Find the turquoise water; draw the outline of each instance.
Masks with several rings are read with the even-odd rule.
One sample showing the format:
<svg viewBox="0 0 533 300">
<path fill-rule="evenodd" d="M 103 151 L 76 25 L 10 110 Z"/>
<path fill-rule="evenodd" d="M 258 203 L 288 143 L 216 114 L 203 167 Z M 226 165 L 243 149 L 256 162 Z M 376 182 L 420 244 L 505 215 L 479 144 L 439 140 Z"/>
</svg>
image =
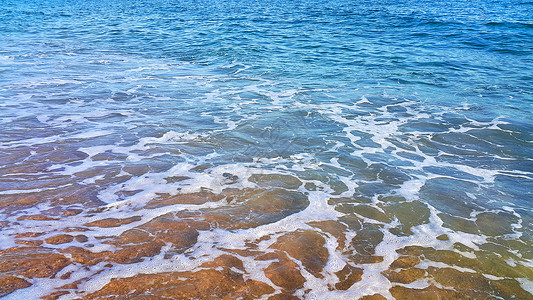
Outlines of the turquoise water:
<svg viewBox="0 0 533 300">
<path fill-rule="evenodd" d="M 510 266 L 521 265 L 525 268 L 514 275 L 485 272 L 482 266 L 474 272 L 518 281 L 523 289 L 532 292 L 533 90 L 533 2 L 513 1 L 266 1 L 0 1 L 0 9 L 0 217 L 7 222 L 0 236 L 0 249 L 15 247 L 16 232 L 45 232 L 41 240 L 69 226 L 96 220 L 91 209 L 107 207 L 102 217 L 124 218 L 140 214 L 143 220 L 108 231 L 104 228 L 88 233 L 90 245 L 81 243 L 46 246 L 57 251 L 72 245 L 106 250 L 98 237 L 116 235 L 171 211 L 215 209 L 208 206 L 148 209 L 143 205 L 163 194 L 185 194 L 206 191 L 217 195 L 229 190 L 291 188 L 308 197 L 310 205 L 296 214 L 282 214 L 255 228 L 203 230 L 187 257 L 215 257 L 221 254 L 215 241 L 229 239 L 224 248 L 243 248 L 241 242 L 307 228 L 312 221 L 338 221 L 350 214 L 384 235 L 371 249 L 385 260 L 375 264 L 352 261 L 341 250 L 336 257 L 331 249 L 323 286 L 309 273 L 302 274 L 310 286 L 292 292 L 299 297 L 357 297 L 378 293 L 390 298 L 394 284 L 380 275 L 398 255 L 396 250 L 414 244 L 464 253 L 457 244 L 467 245 L 484 266 L 479 253 L 485 244 L 505 246 L 505 253 L 497 255 Z M 339 261 L 364 270 L 363 279 L 342 293 L 328 290 Z M 33 278 L 30 287 L 6 296 L 45 295 L 66 282 Z M 40 214 L 74 207 L 84 212 L 60 221 L 19 220 L 21 215 Z M 171 263 L 147 257 L 141 265 L 128 265 L 129 274 L 174 270 Z M 123 266 L 118 264 L 78 289 L 89 293 L 107 283 Z M 392 197 L 401 203 L 421 203 L 422 207 L 403 217 L 389 210 Z M 88 272 L 74 263 L 67 268 L 75 274 L 70 281 L 105 270 L 96 266 Z M 388 215 L 388 221 L 358 210 L 361 205 Z M 408 220 L 425 213 L 432 216 L 413 225 Z M 420 278 L 412 288 L 424 288 L 430 281 Z M 257 180 L 257 173 L 283 177 Z M 447 234 L 450 240 L 435 243 L 437 235 Z M 197 268 L 192 262 L 179 271 Z M 261 267 L 245 271 L 262 274 Z M 331 243 L 336 238 L 320 232 Z M 290 177 L 295 186 L 283 181 Z M 352 227 L 347 234 L 358 235 Z"/>
</svg>

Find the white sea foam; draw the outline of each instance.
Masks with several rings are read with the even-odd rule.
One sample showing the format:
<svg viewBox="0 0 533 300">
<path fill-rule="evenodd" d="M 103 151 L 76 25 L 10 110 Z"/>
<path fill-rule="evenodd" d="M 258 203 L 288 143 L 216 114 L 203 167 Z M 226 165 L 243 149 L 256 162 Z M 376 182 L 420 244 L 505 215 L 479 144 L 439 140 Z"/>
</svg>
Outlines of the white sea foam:
<svg viewBox="0 0 533 300">
<path fill-rule="evenodd" d="M 197 66 L 186 64 L 180 66 L 146 61 L 127 69 L 127 75 L 114 80 L 121 83 L 122 89 L 95 99 L 73 99 L 61 104 L 47 103 L 57 97 L 49 94 L 38 106 L 30 93 L 23 94 L 8 104 L 29 107 L 25 116 L 35 118 L 44 126 L 61 130 L 49 136 L 0 142 L 0 148 L 29 147 L 44 144 L 66 144 L 82 142 L 73 149 L 86 153 L 89 157 L 72 162 L 50 164 L 42 175 L 50 174 L 75 178 L 77 174 L 91 170 L 95 173 L 77 183 L 98 188 L 98 199 L 106 204 L 103 212 L 63 217 L 61 222 L 26 220 L 16 221 L 20 214 L 38 214 L 52 207 L 45 205 L 35 207 L 1 219 L 20 223 L 0 233 L 0 244 L 3 249 L 15 246 L 13 232 L 48 232 L 38 239 L 50 237 L 67 227 L 107 218 L 125 218 L 139 215 L 139 221 L 113 228 L 95 228 L 85 233 L 94 246 L 86 249 L 95 252 L 116 249 L 111 245 L 102 243 L 97 237 L 115 236 L 164 214 L 190 210 L 213 209 L 235 204 L 224 200 L 196 205 L 179 204 L 143 210 L 145 204 L 160 194 L 176 195 L 207 190 L 217 194 L 228 188 L 258 188 L 257 184 L 248 180 L 252 174 L 281 174 L 299 177 L 303 183 L 298 190 L 306 194 L 310 202 L 306 209 L 273 223 L 247 229 L 233 230 L 216 229 L 200 231 L 197 243 L 185 253 L 165 260 L 164 253 L 172 245 L 165 245 L 161 254 L 130 265 L 115 264 L 108 269 L 103 262 L 92 266 L 69 265 L 59 275 L 74 272 L 66 282 L 58 279 L 31 279 L 33 286 L 13 293 L 7 299 L 31 298 L 47 295 L 56 287 L 85 278 L 79 288 L 87 293 L 98 290 L 112 279 L 147 273 L 197 270 L 201 264 L 225 253 L 221 248 L 246 249 L 246 243 L 270 237 L 257 244 L 257 251 L 268 252 L 271 245 L 283 234 L 303 229 L 318 230 L 306 224 L 312 221 L 338 220 L 343 214 L 327 202 L 332 198 L 353 197 L 365 183 L 384 183 L 381 179 L 372 180 L 359 178 L 356 169 L 345 164 L 336 153 L 344 151 L 370 165 L 382 164 L 408 174 L 409 178 L 394 186 L 383 195 L 400 195 L 409 201 L 420 200 L 419 192 L 428 181 L 437 178 L 456 178 L 452 175 L 433 174 L 427 167 L 449 168 L 475 176 L 464 180 L 489 187 L 498 175 L 530 179 L 533 172 L 491 169 L 491 167 L 447 162 L 441 157 L 458 157 L 453 151 L 466 150 L 454 145 L 447 145 L 434 154 L 424 149 L 423 140 L 431 142 L 435 132 L 409 128 L 413 121 L 431 119 L 445 121 L 440 107 L 440 115 L 431 113 L 435 108 L 423 107 L 411 101 L 388 98 L 380 99 L 388 105 L 377 105 L 370 96 L 345 104 L 326 102 L 305 102 L 304 93 L 319 92 L 328 100 L 335 99 L 334 91 L 315 89 L 293 88 L 283 89 L 271 81 L 261 79 L 244 86 L 231 86 L 226 77 L 218 77 L 206 71 L 192 72 Z M 338 280 L 334 273 L 342 269 L 348 258 L 337 249 L 339 242 L 333 235 L 323 231 L 329 258 L 320 280 L 306 271 L 301 262 L 293 260 L 299 265 L 306 280 L 305 287 L 295 293 L 303 297 L 305 289 L 310 288 L 307 299 L 354 299 L 363 295 L 379 293 L 392 300 L 389 289 L 392 285 L 382 274 L 398 256 L 396 249 L 416 245 L 454 252 L 453 243 L 460 243 L 475 250 L 487 240 L 487 236 L 470 234 L 444 227 L 438 210 L 428 204 L 431 213 L 429 223 L 412 227 L 413 235 L 399 237 L 388 231 L 400 223 L 397 219 L 389 224 L 360 216 L 366 222 L 382 226 L 384 237 L 374 252 L 385 259 L 381 263 L 356 265 L 364 270 L 363 279 L 346 291 L 329 291 L 327 284 L 334 285 Z M 200 155 L 182 151 L 164 152 L 169 148 L 190 143 L 208 145 L 205 141 L 215 132 L 219 134 L 245 127 L 273 112 L 289 117 L 295 108 L 308 112 L 306 117 L 320 116 L 343 129 L 320 137 L 326 145 L 326 156 L 311 151 L 291 152 L 275 157 L 259 154 L 247 161 L 217 160 L 225 156 L 224 149 L 214 148 Z M 194 132 L 175 128 L 163 130 L 167 124 L 174 121 L 181 126 L 180 112 L 169 112 L 173 104 L 185 105 L 188 99 L 171 95 L 143 95 L 159 71 L 170 72 L 166 79 L 173 88 L 205 106 L 201 111 L 186 111 L 199 119 L 211 122 L 205 130 Z M 483 123 L 466 117 L 465 122 L 440 133 L 470 134 L 481 128 L 504 131 L 499 126 L 507 123 L 499 119 Z M 244 263 L 245 277 L 267 283 L 280 291 L 262 272 L 271 262 L 236 255 Z M 23 82 L 12 86 L 29 90 L 43 88 L 47 85 L 75 85 L 82 89 L 86 81 L 58 78 L 39 78 L 34 81 Z M 178 160 L 163 171 L 150 169 L 142 174 L 127 173 L 124 168 L 131 164 L 157 161 L 166 154 Z M 13 189 L 0 191 L 1 196 L 41 192 L 66 187 L 62 185 L 51 188 Z M 109 173 L 93 171 L 99 168 L 108 170 L 113 167 L 120 169 L 112 177 L 125 177 L 129 179 L 98 186 L 98 182 L 105 181 Z M 469 269 L 424 260 L 417 267 L 452 267 L 463 272 L 473 272 Z M 22 110 L 0 105 L 14 113 L 2 117 L 2 122 L 11 122 L 24 116 L 15 114 Z M 96 160 L 95 156 L 106 153 L 124 154 L 126 159 Z M 245 73 L 248 67 L 235 62 L 225 69 L 237 69 L 233 74 Z M 117 57 L 103 57 L 93 61 L 101 63 L 114 63 L 122 61 Z M 428 286 L 428 281 L 420 280 L 404 286 L 422 288 Z M 82 244 L 75 242 L 48 247 L 59 249 Z M 520 278 L 522 288 L 532 291 L 531 282 Z M 371 197 L 373 207 L 380 209 L 378 194 Z M 524 225 L 520 217 L 513 230 L 518 233 Z M 502 209 L 519 216 L 510 203 Z M 345 235 L 349 242 L 358 233 L 351 230 Z M 422 158 L 418 159 L 399 156 L 401 151 Z M 303 180 L 308 171 L 323 174 Z M 390 112 L 394 105 L 403 108 L 405 113 Z M 181 176 L 183 180 L 171 183 L 165 178 Z M 202 164 L 211 164 L 200 172 L 192 170 Z M 341 183 L 346 187 L 339 192 L 332 181 Z M 442 242 L 435 238 L 445 233 L 450 239 Z M 479 195 L 469 190 L 468 197 L 475 201 Z M 460 252 L 464 256 L 475 259 L 473 252 Z M 304 185 L 313 183 L 317 190 L 307 190 Z M 495 159 L 509 161 L 508 157 L 494 155 Z M 227 180 L 226 173 L 236 176 L 236 180 Z M 203 89 L 195 95 L 186 89 Z M 121 93 L 131 103 L 114 96 Z M 144 105 L 141 101 L 152 101 L 153 105 Z M 325 167 L 335 170 L 325 175 Z M 79 296 L 68 295 L 61 298 L 70 299 Z M 133 141 L 127 133 L 138 136 Z M 120 193 L 135 192 L 125 197 Z M 122 118 L 124 122 L 116 121 L 114 117 Z M 219 125 L 209 130 L 212 123 Z M 37 90 L 32 96 L 41 95 Z M 470 109 L 465 106 L 456 110 Z"/>
</svg>

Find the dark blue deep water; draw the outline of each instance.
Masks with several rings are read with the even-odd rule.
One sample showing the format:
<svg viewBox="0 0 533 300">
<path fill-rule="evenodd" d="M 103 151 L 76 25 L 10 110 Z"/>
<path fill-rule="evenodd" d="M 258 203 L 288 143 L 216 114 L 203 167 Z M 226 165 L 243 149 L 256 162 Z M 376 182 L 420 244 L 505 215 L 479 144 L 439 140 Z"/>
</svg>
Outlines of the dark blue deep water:
<svg viewBox="0 0 533 300">
<path fill-rule="evenodd" d="M 270 293 L 309 299 L 351 299 L 374 294 L 401 299 L 420 297 L 419 290 L 437 294 L 451 288 L 471 298 L 533 299 L 533 274 L 533 2 L 524 0 L 440 1 L 247 1 L 218 0 L 194 1 L 133 0 L 39 1 L 0 0 L 0 223 L 0 252 L 23 244 L 14 236 L 22 232 L 43 233 L 29 240 L 44 240 L 67 228 L 102 219 L 141 216 L 134 223 L 84 232 L 89 240 L 39 246 L 40 251 L 63 253 L 69 247 L 81 247 L 96 252 L 121 248 L 107 239 L 172 213 L 181 222 L 187 218 L 183 211 L 211 216 L 209 228 L 192 226 L 194 241 L 176 253 L 170 241 L 155 255 L 144 255 L 137 262 L 89 265 L 74 260 L 54 278 L 33 278 L 18 267 L 0 269 L 0 275 L 21 277 L 32 285 L 5 295 L 7 299 L 48 295 L 68 283 L 81 280 L 76 290 L 68 290 L 62 300 L 96 292 L 113 278 L 148 273 L 195 271 L 200 264 L 237 249 L 270 252 L 287 236 L 309 231 L 320 237 L 328 255 L 318 271 L 289 250 L 288 255 L 296 261 L 306 284 L 290 289 L 270 278 L 267 264 L 256 255 L 238 257 L 244 262 L 243 276 L 271 285 Z M 394 279 L 394 260 L 416 253 L 423 261 L 411 266 L 425 274 L 414 280 Z M 343 287 L 338 272 L 347 268 L 361 270 L 362 278 Z M 176 202 L 178 196 L 199 193 L 218 200 L 192 204 Z M 22 216 L 53 215 L 74 207 L 82 212 L 43 222 Z M 316 224 L 327 221 L 343 229 L 340 235 Z M 150 202 L 162 195 L 175 199 L 156 208 Z M 267 194 L 260 201 L 245 195 L 250 190 Z M 197 297 L 221 297 L 225 295 L 203 290 Z M 1 252 L 0 263 L 17 258 Z M 305 205 L 292 199 L 288 195 L 302 195 Z M 153 289 L 145 295 L 160 295 Z M 71 277 L 57 279 L 70 271 Z M 224 226 L 223 218 L 233 221 Z"/>
</svg>

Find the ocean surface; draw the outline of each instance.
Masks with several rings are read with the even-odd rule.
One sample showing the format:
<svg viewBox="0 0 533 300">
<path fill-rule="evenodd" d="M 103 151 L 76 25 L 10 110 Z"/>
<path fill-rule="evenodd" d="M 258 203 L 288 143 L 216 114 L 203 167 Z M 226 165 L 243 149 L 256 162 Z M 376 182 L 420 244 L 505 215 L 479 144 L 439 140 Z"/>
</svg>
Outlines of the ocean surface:
<svg viewBox="0 0 533 300">
<path fill-rule="evenodd" d="M 382 1 L 258 1 L 210 0 L 193 1 L 135 0 L 39 1 L 0 0 L 0 299 L 14 299 L 336 299 L 533 299 L 533 2 L 520 0 Z"/>
</svg>

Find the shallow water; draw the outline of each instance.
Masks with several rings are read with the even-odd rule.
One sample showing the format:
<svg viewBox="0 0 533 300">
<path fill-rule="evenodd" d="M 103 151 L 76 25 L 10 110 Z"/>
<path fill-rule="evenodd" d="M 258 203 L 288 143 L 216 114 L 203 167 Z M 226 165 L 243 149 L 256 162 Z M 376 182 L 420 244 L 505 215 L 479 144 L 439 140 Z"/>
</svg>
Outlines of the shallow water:
<svg viewBox="0 0 533 300">
<path fill-rule="evenodd" d="M 33 1 L 2 1 L 0 16 L 0 276 L 0 296 L 11 299 L 141 298 L 346 299 L 405 299 L 420 298 L 531 299 L 533 291 L 533 123 L 532 119 L 533 89 L 533 3 L 522 1 L 446 1 L 359 1 L 299 1 L 179 1 Z"/>
</svg>

